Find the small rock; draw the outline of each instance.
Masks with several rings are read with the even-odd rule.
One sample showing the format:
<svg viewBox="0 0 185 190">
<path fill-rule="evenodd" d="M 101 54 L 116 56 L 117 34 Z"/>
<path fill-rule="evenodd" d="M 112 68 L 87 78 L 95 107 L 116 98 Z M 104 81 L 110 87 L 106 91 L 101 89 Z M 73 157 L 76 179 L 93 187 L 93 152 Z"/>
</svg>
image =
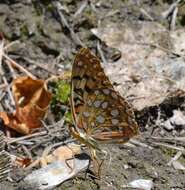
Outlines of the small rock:
<svg viewBox="0 0 185 190">
<path fill-rule="evenodd" d="M 153 187 L 153 181 L 152 180 L 138 179 L 139 180 L 135 180 L 131 182 L 126 186 L 122 186 L 124 187 L 137 188 L 143 190 L 151 190 Z"/>
<path fill-rule="evenodd" d="M 166 121 L 165 121 L 163 125 L 165 129 L 170 131 L 175 129 L 176 130 L 180 130 L 185 129 L 185 116 L 182 112 L 178 110 L 174 110 L 173 112 L 173 116 Z"/>
</svg>

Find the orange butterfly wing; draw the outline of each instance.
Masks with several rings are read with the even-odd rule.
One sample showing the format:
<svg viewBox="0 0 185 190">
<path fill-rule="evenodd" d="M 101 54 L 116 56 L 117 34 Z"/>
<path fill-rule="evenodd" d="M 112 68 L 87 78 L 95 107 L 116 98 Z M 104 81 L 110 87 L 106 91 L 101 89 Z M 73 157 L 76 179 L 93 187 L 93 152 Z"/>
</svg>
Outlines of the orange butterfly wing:
<svg viewBox="0 0 185 190">
<path fill-rule="evenodd" d="M 73 66 L 72 70 L 71 91 L 71 100 L 73 117 L 75 125 L 75 129 L 76 133 L 80 133 L 99 141 L 112 142 L 125 142 L 129 140 L 134 135 L 138 134 L 138 126 L 135 120 L 133 111 L 128 103 L 119 93 L 114 90 L 113 86 L 105 74 L 103 69 L 98 58 L 92 54 L 89 49 L 82 48 L 76 56 Z"/>
</svg>

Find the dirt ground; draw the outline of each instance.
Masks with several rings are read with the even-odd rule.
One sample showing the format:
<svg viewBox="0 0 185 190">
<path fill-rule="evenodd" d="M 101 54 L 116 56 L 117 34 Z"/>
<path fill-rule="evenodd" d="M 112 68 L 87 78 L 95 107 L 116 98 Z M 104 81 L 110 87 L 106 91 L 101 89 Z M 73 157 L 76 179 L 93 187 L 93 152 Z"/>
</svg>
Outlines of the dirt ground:
<svg viewBox="0 0 185 190">
<path fill-rule="evenodd" d="M 66 70 L 70 70 L 75 54 L 80 47 L 86 46 L 93 50 L 98 54 L 97 47 L 99 43 L 106 59 L 111 61 L 117 50 L 107 46 L 92 33 L 90 29 L 99 27 L 100 19 L 102 25 L 115 22 L 117 23 L 147 21 L 154 22 L 158 22 L 168 29 L 169 29 L 170 18 L 165 19 L 161 17 L 161 13 L 167 10 L 174 1 L 158 0 L 153 1 L 147 0 L 88 0 L 90 1 L 70 0 L 57 1 L 43 0 L 2 0 L 0 3 L 0 25 L 1 31 L 8 42 L 16 42 L 8 50 L 8 55 L 32 73 L 39 78 L 46 79 L 52 75 L 57 75 L 61 74 Z M 144 144 L 135 144 L 135 146 L 128 146 L 123 144 L 115 145 L 102 145 L 102 148 L 109 152 L 111 159 L 107 157 L 103 165 L 101 180 L 96 180 L 82 173 L 76 177 L 65 182 L 54 189 L 61 190 L 67 189 L 72 190 L 94 189 L 111 190 L 132 189 L 125 187 L 129 182 L 138 179 L 147 179 L 153 181 L 153 189 L 158 190 L 181 190 L 185 189 L 185 170 L 176 169 L 172 166 L 166 164 L 175 156 L 178 151 L 155 143 L 165 143 L 161 138 L 163 137 L 174 138 L 178 136 L 185 137 L 185 133 L 181 130 L 173 133 L 175 131 L 165 131 L 159 124 L 160 119 L 164 121 L 173 116 L 173 110 L 178 110 L 185 111 L 185 95 L 176 95 L 158 105 L 135 112 L 138 123 L 140 127 L 140 135 L 136 137 L 136 141 Z M 183 28 L 185 23 L 185 6 L 179 9 L 176 28 Z M 11 182 L 4 182 L 0 185 L 0 189 L 18 189 L 19 180 Z M 184 147 L 184 141 L 171 142 L 168 140 L 169 145 Z M 185 166 L 185 157 L 184 152 L 179 160 Z M 61 16 L 57 10 L 57 3 L 60 3 L 60 9 L 63 15 Z M 7 71 L 6 75 L 9 83 L 13 80 Z M 159 109 L 162 114 L 157 123 Z M 157 140 L 151 139 L 152 135 L 160 138 Z M 42 147 L 39 148 L 37 153 L 42 152 Z M 146 15 L 140 10 L 144 10 L 148 13 Z"/>
</svg>

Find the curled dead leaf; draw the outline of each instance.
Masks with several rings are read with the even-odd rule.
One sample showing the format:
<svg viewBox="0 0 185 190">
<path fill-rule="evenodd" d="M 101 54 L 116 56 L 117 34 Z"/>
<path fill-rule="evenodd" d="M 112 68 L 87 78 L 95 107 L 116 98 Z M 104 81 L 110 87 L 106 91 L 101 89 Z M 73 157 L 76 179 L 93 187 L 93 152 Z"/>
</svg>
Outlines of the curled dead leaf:
<svg viewBox="0 0 185 190">
<path fill-rule="evenodd" d="M 1 112 L 0 115 L 3 118 L 5 125 L 13 129 L 22 134 L 27 134 L 32 133 L 33 129 L 41 127 L 41 119 L 43 119 L 47 111 L 51 98 L 51 93 L 47 90 L 45 86 L 45 82 L 42 80 L 36 80 L 27 76 L 25 77 L 20 77 L 16 78 L 13 82 L 12 88 L 13 94 L 15 101 L 16 106 L 16 110 L 15 114 L 10 115 Z"/>
<path fill-rule="evenodd" d="M 62 161 L 71 160 L 74 156 L 75 155 L 80 154 L 82 153 L 81 146 L 76 144 L 70 144 L 66 145 L 63 145 L 57 148 L 50 154 L 49 155 L 49 150 L 56 145 L 52 145 L 52 146 L 47 148 L 43 153 L 41 157 L 31 163 L 28 167 L 29 168 L 31 168 L 39 164 L 41 165 L 41 167 L 47 166 L 47 165 L 56 161 Z"/>
</svg>

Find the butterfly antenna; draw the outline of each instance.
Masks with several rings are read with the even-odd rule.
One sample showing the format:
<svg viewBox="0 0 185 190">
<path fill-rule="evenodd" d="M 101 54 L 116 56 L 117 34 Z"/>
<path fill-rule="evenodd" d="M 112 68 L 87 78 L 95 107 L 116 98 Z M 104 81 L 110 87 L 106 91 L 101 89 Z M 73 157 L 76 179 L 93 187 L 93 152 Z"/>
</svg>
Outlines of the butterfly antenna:
<svg viewBox="0 0 185 190">
<path fill-rule="evenodd" d="M 111 164 L 112 160 L 111 152 L 110 151 L 109 156 L 108 168 L 108 170 Z"/>
<path fill-rule="evenodd" d="M 108 163 L 108 170 L 111 164 L 112 160 L 111 152 L 110 151 L 102 150 L 101 151 L 105 156 L 106 157 L 102 160 L 104 160 L 108 157 L 109 162 Z"/>
</svg>

